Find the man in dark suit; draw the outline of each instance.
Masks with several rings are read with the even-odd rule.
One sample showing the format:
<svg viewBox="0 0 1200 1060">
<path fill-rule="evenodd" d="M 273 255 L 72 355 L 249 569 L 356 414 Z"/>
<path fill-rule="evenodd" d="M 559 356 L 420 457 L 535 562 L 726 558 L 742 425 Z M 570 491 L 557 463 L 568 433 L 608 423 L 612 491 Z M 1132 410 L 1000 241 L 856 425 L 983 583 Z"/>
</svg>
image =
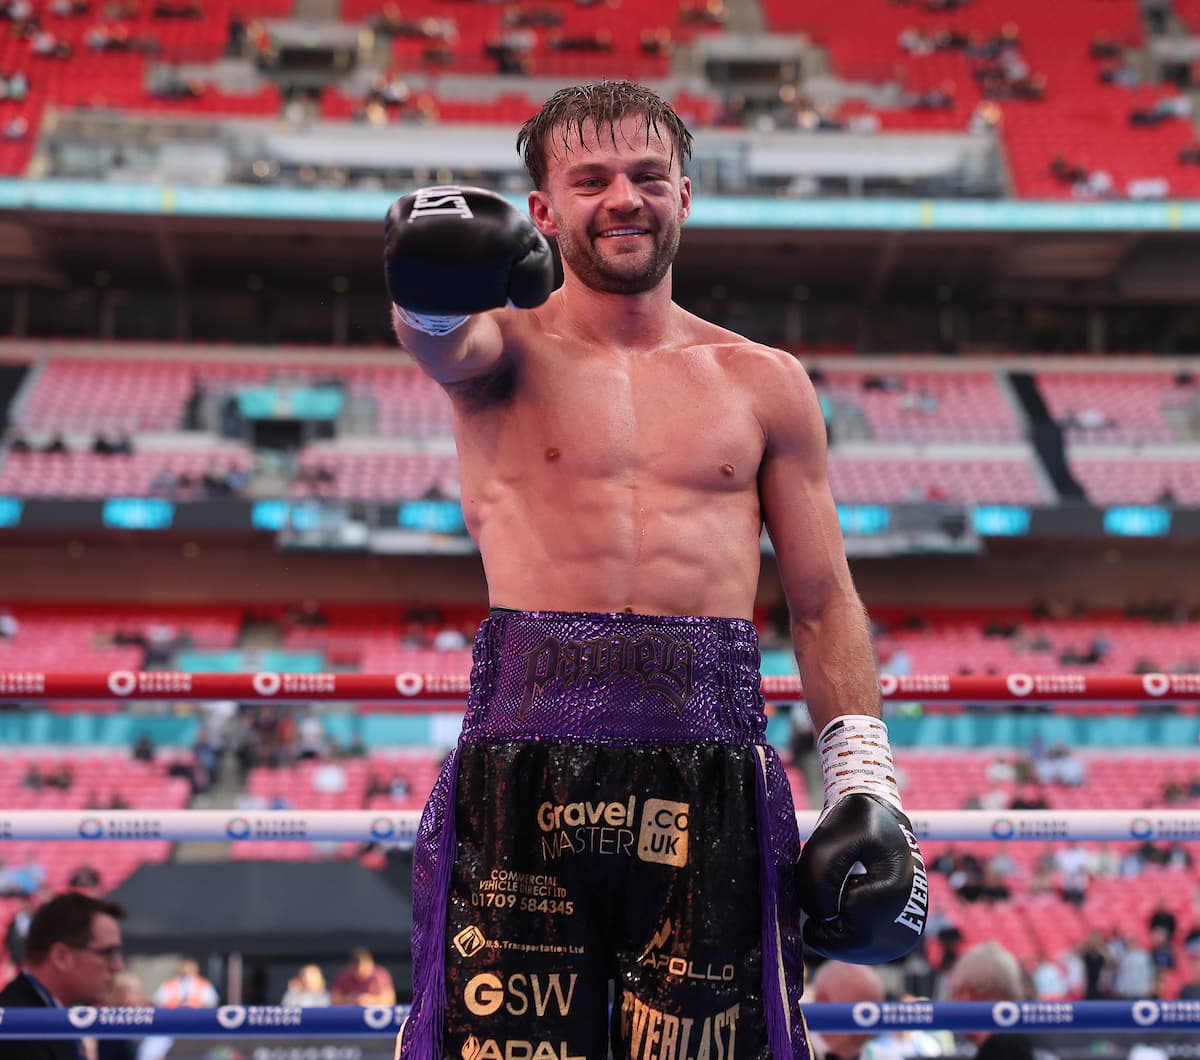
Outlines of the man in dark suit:
<svg viewBox="0 0 1200 1060">
<path fill-rule="evenodd" d="M 122 941 L 119 921 L 126 916 L 124 908 L 117 903 L 70 891 L 45 902 L 34 914 L 29 929 L 21 972 L 0 991 L 0 1007 L 41 1007 L 45 1008 L 101 1005 L 109 998 L 115 976 L 123 967 Z M 0 1060 L 87 1060 L 83 1041 L 65 1039 L 22 1041 L 0 1038 Z"/>
</svg>

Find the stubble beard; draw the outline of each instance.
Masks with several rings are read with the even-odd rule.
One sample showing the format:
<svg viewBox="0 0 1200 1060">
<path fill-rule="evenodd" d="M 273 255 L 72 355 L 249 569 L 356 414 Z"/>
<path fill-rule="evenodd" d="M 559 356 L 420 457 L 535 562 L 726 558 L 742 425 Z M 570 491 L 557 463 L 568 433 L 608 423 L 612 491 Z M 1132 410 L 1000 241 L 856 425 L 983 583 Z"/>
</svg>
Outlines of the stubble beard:
<svg viewBox="0 0 1200 1060">
<path fill-rule="evenodd" d="M 625 266 L 623 258 L 610 259 L 601 253 L 593 240 L 579 240 L 560 231 L 558 238 L 558 244 L 564 267 L 576 275 L 586 287 L 602 293 L 628 295 L 644 293 L 658 286 L 670 269 L 678 250 L 681 231 L 679 225 L 675 224 L 657 236 L 651 233 L 655 245 L 648 256 L 637 262 L 631 261 Z"/>
</svg>

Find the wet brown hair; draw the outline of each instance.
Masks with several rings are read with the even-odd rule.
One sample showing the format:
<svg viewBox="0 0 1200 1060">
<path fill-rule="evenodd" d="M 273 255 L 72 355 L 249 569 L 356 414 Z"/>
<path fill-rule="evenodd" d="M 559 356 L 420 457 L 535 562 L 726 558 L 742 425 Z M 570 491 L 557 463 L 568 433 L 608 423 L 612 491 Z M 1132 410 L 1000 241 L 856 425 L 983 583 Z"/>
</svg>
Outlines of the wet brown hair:
<svg viewBox="0 0 1200 1060">
<path fill-rule="evenodd" d="M 627 80 L 602 80 L 561 89 L 548 98 L 538 113 L 524 123 L 518 135 L 516 147 L 535 186 L 542 189 L 546 174 L 547 149 L 552 139 L 559 139 L 564 150 L 569 151 L 573 137 L 582 144 L 587 124 L 593 125 L 598 130 L 607 126 L 615 147 L 616 124 L 629 115 L 645 119 L 647 140 L 655 133 L 665 139 L 670 138 L 679 154 L 681 168 L 691 156 L 693 137 L 669 102 L 650 89 Z"/>
</svg>

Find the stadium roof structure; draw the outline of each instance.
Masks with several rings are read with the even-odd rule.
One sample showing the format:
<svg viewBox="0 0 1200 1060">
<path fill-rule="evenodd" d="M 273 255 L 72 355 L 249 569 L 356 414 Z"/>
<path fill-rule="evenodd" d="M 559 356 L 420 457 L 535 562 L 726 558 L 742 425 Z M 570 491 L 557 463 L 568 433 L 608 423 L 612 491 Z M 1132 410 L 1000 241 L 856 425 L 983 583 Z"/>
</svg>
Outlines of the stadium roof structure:
<svg viewBox="0 0 1200 1060">
<path fill-rule="evenodd" d="M 1116 203 L 1045 203 L 1002 200 L 788 199 L 697 196 L 675 270 L 677 291 L 704 290 L 719 283 L 730 295 L 791 299 L 801 289 L 814 297 L 845 293 L 865 300 L 952 281 L 957 293 L 998 300 L 1028 298 L 1109 304 L 1138 301 L 1194 303 L 1200 271 L 1200 202 Z M 141 185 L 128 186 L 70 181 L 0 181 L 0 286 L 57 289 L 91 286 L 100 272 L 113 289 L 174 292 L 226 291 L 250 274 L 265 276 L 273 286 L 327 294 L 332 277 L 342 277 L 351 292 L 382 292 L 382 217 L 401 187 L 391 191 Z M 511 202 L 523 207 L 524 196 L 511 195 Z"/>
</svg>

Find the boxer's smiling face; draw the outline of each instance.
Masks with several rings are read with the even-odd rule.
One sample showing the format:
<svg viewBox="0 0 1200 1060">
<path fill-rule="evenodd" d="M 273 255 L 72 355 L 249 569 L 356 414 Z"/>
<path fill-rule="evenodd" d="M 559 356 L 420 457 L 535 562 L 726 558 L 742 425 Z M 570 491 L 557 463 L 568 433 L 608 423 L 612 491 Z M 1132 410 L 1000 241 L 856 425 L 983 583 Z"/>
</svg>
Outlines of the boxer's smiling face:
<svg viewBox="0 0 1200 1060">
<path fill-rule="evenodd" d="M 653 289 L 666 276 L 678 249 L 681 227 L 689 212 L 691 193 L 690 181 L 682 175 L 680 154 L 668 135 L 665 139 L 639 116 L 629 116 L 609 126 L 586 123 L 580 128 L 564 129 L 548 143 L 545 188 L 530 195 L 531 216 L 544 234 L 557 239 L 564 266 L 593 290 L 616 294 L 637 294 Z"/>
</svg>

